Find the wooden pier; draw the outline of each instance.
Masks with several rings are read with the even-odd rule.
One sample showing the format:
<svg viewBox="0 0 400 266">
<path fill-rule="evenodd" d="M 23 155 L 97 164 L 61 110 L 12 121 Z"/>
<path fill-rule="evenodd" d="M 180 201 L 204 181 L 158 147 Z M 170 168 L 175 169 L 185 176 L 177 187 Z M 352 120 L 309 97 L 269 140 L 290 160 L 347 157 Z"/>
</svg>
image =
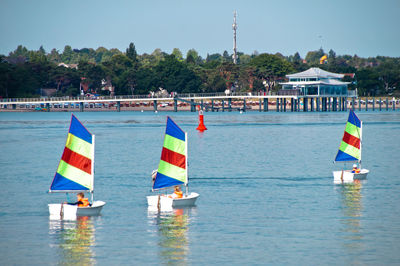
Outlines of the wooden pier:
<svg viewBox="0 0 400 266">
<path fill-rule="evenodd" d="M 165 110 L 168 111 L 189 111 L 194 112 L 198 109 L 214 112 L 250 111 L 269 112 L 267 111 L 286 112 L 336 112 L 347 111 L 350 107 L 355 110 L 376 111 L 384 111 L 395 110 L 399 103 L 399 99 L 384 97 L 358 97 L 354 96 L 340 97 L 333 95 L 329 95 L 321 97 L 315 96 L 273 95 L 254 95 L 250 93 L 237 93 L 231 94 L 216 93 L 212 94 L 180 94 L 173 97 L 150 97 L 141 95 L 137 96 L 117 96 L 113 97 L 103 96 L 89 98 L 85 97 L 28 98 L 10 99 L 0 99 L 0 106 L 1 110 L 13 110 L 17 111 L 36 110 L 56 111 L 62 109 L 65 111 L 74 110 L 78 110 L 82 112 L 86 109 L 93 111 L 96 110 L 110 110 L 121 111 L 126 110 L 157 111 Z"/>
</svg>

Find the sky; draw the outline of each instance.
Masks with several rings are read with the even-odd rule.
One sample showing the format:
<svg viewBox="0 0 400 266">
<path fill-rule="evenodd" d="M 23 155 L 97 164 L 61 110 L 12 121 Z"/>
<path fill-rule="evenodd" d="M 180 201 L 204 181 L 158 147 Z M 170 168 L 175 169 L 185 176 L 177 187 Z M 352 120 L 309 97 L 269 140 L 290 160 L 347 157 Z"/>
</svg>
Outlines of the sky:
<svg viewBox="0 0 400 266">
<path fill-rule="evenodd" d="M 158 48 L 170 54 L 174 48 L 179 48 L 185 55 L 188 50 L 193 48 L 203 57 L 215 53 L 221 53 L 225 50 L 232 54 L 233 40 L 232 22 L 234 9 L 238 14 L 237 45 L 239 51 L 248 54 L 257 53 L 280 53 L 286 56 L 299 52 L 303 58 L 308 51 L 318 50 L 321 46 L 327 53 L 331 48 L 338 55 L 348 54 L 363 57 L 387 56 L 400 57 L 400 0 L 242 0 L 116 0 L 0 0 L 0 54 L 7 55 L 20 44 L 31 50 L 38 50 L 42 44 L 47 52 L 55 47 L 61 54 L 66 44 L 75 49 L 104 47 L 108 49 L 115 48 L 125 51 L 130 42 L 134 43 L 139 54 L 151 53 Z"/>
</svg>

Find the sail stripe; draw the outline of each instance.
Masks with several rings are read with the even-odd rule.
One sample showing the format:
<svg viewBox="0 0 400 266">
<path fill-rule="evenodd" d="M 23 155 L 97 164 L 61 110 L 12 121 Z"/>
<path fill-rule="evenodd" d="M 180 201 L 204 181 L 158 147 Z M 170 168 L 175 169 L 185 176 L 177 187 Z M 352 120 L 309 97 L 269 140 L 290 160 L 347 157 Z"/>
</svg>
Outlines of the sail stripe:
<svg viewBox="0 0 400 266">
<path fill-rule="evenodd" d="M 361 127 L 361 120 L 357 117 L 353 111 L 354 110 L 350 110 L 349 116 L 348 118 L 348 122 L 354 125 L 359 128 Z"/>
<path fill-rule="evenodd" d="M 178 139 L 185 141 L 185 134 L 183 130 L 169 117 L 167 117 L 167 123 L 166 130 L 166 134 Z"/>
<path fill-rule="evenodd" d="M 89 190 L 89 189 L 83 186 L 64 177 L 58 173 L 56 173 L 53 183 L 51 187 L 51 190 L 57 191 L 58 190 L 68 190 L 68 191 L 72 190 L 76 190 L 80 191 L 85 190 Z"/>
<path fill-rule="evenodd" d="M 68 164 L 73 166 L 89 174 L 91 174 L 91 159 L 85 157 L 73 151 L 66 147 L 65 148 L 62 156 L 62 160 Z"/>
<path fill-rule="evenodd" d="M 57 173 L 68 179 L 81 185 L 86 188 L 91 189 L 92 187 L 92 176 L 89 174 L 73 166 L 68 164 L 62 160 L 61 159 L 58 169 L 57 168 Z"/>
<path fill-rule="evenodd" d="M 362 122 L 358 118 L 352 110 L 350 110 L 343 137 L 340 145 L 339 150 L 336 156 L 335 161 L 352 161 L 361 159 L 361 126 Z"/>
<path fill-rule="evenodd" d="M 91 144 L 92 144 L 92 136 L 90 133 L 80 122 L 74 115 L 72 115 L 70 127 L 69 132 L 70 133 L 83 140 Z"/>
<path fill-rule="evenodd" d="M 348 144 L 355 147 L 356 148 L 360 149 L 360 139 L 353 136 L 346 132 L 345 132 L 343 137 L 343 141 Z"/>
<path fill-rule="evenodd" d="M 360 136 L 359 132 L 360 130 L 361 129 L 357 127 L 351 123 L 348 122 L 346 125 L 345 132 L 346 132 L 351 135 L 357 138 L 361 137 Z"/>
<path fill-rule="evenodd" d="M 157 176 L 153 186 L 153 189 L 157 189 L 174 186 L 177 185 L 182 185 L 184 182 L 179 181 L 174 178 L 164 175 L 160 173 L 157 173 Z"/>
<path fill-rule="evenodd" d="M 183 155 L 185 156 L 186 154 L 185 148 L 186 149 L 185 143 L 186 142 L 174 137 L 167 134 L 165 136 L 164 143 L 163 147 L 164 147 L 170 150 Z"/>
<path fill-rule="evenodd" d="M 162 160 L 166 162 L 181 168 L 186 169 L 186 157 L 183 155 L 170 150 L 164 147 L 162 150 L 161 159 Z"/>
<path fill-rule="evenodd" d="M 335 161 L 358 161 L 358 159 L 353 157 L 354 156 L 350 156 L 350 155 L 343 152 L 339 150 L 337 155 Z"/>
<path fill-rule="evenodd" d="M 342 140 L 339 150 L 341 151 L 348 154 L 353 157 L 359 159 L 360 157 L 360 149 L 354 147 L 348 144 L 343 141 Z"/>
<path fill-rule="evenodd" d="M 75 136 L 70 133 L 69 133 L 67 138 L 66 147 L 75 152 L 85 157 L 89 158 L 93 158 L 91 144 L 80 138 Z"/>
<path fill-rule="evenodd" d="M 160 160 L 158 171 L 158 173 L 160 173 L 164 175 L 169 176 L 173 178 L 182 182 L 185 182 L 186 180 L 186 170 L 171 164 L 166 162 L 162 160 Z"/>
</svg>

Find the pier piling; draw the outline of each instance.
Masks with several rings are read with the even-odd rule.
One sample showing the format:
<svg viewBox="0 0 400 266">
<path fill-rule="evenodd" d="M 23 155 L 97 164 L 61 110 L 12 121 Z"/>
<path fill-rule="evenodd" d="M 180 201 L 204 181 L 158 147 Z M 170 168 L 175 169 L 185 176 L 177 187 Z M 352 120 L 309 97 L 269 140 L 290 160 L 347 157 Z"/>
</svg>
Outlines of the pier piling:
<svg viewBox="0 0 400 266">
<path fill-rule="evenodd" d="M 287 100 L 285 97 L 283 100 L 283 106 L 284 110 L 282 111 L 286 112 L 286 108 Z"/>
<path fill-rule="evenodd" d="M 153 102 L 153 106 L 154 112 L 157 112 L 157 100 L 154 100 Z"/>
<path fill-rule="evenodd" d="M 390 99 L 386 98 L 386 111 L 390 110 L 389 109 L 389 100 Z"/>
<path fill-rule="evenodd" d="M 267 112 L 268 110 L 268 98 L 264 98 L 264 112 Z"/>
</svg>

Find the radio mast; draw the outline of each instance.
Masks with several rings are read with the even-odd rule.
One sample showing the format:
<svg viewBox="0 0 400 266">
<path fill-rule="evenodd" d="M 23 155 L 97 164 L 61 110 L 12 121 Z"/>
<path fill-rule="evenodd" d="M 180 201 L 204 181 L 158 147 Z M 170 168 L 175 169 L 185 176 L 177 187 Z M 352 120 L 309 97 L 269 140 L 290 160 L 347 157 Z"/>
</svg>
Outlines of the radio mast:
<svg viewBox="0 0 400 266">
<path fill-rule="evenodd" d="M 233 54 L 232 56 L 234 65 L 235 64 L 237 64 L 237 52 L 236 35 L 237 26 L 236 19 L 237 13 L 238 12 L 234 11 L 234 20 L 232 25 L 233 31 Z"/>
</svg>

